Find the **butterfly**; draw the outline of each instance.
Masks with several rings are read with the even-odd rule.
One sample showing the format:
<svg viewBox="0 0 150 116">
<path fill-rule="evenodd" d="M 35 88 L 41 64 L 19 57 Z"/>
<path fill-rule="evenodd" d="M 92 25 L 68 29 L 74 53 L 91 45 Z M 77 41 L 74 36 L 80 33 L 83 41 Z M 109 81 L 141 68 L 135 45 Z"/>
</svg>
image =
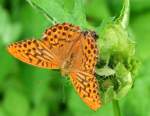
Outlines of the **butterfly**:
<svg viewBox="0 0 150 116">
<path fill-rule="evenodd" d="M 95 66 L 97 62 L 98 50 L 97 46 L 96 45 L 96 40 L 97 36 L 95 32 L 93 31 L 82 31 L 79 26 L 75 26 L 71 24 L 67 23 L 63 23 L 61 24 L 57 24 L 47 29 L 46 30 L 41 40 L 32 39 L 30 40 L 26 40 L 10 44 L 8 47 L 8 52 L 15 57 L 20 60 L 24 62 L 38 67 L 50 69 L 60 69 L 61 73 L 63 76 L 68 75 L 76 91 L 80 97 L 91 109 L 95 111 L 101 106 L 101 102 L 99 92 L 99 85 L 94 75 L 95 71 Z"/>
</svg>

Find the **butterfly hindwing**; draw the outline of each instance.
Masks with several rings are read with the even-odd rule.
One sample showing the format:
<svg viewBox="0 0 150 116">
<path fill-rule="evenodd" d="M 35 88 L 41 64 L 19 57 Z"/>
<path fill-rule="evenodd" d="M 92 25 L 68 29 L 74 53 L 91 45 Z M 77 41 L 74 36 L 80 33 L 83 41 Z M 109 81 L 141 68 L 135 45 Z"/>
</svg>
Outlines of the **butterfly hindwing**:
<svg viewBox="0 0 150 116">
<path fill-rule="evenodd" d="M 81 99 L 93 110 L 97 110 L 100 106 L 101 105 L 100 100 L 98 88 L 98 84 L 96 78 L 95 79 L 94 75 L 92 75 L 82 72 L 72 72 L 70 76 L 71 76 L 71 80 L 74 87 Z"/>
</svg>

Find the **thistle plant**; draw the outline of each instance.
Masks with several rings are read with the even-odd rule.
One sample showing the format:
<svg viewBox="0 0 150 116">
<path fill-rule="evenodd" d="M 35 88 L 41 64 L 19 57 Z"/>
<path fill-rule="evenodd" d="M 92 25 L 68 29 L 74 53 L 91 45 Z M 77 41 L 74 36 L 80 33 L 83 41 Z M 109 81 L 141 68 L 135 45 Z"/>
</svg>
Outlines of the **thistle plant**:
<svg viewBox="0 0 150 116">
<path fill-rule="evenodd" d="M 119 116 L 121 115 L 119 106 L 118 101 L 125 96 L 126 96 L 129 91 L 132 87 L 134 83 L 135 79 L 135 76 L 137 73 L 139 62 L 136 57 L 135 54 L 135 45 L 134 38 L 132 34 L 128 29 L 129 18 L 130 6 L 130 1 L 128 0 L 124 0 L 123 3 L 123 7 L 120 13 L 120 15 L 121 16 L 110 19 L 104 22 L 102 27 L 100 28 L 98 32 L 101 37 L 98 41 L 99 48 L 101 52 L 100 53 L 100 61 L 97 65 L 97 72 L 96 70 L 97 78 L 101 86 L 101 91 L 100 89 L 103 98 L 103 102 L 104 104 L 109 102 L 112 101 L 114 109 L 114 114 L 115 116 Z"/>
</svg>

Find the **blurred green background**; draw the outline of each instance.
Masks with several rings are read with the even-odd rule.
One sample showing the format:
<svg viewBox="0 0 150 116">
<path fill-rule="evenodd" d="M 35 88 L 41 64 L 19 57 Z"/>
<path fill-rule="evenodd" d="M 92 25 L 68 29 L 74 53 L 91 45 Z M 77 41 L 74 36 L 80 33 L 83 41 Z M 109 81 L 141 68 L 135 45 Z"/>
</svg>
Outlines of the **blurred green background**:
<svg viewBox="0 0 150 116">
<path fill-rule="evenodd" d="M 45 29 L 51 25 L 50 21 L 45 17 L 37 10 L 30 5 L 27 1 L 23 0 L 0 0 L 0 64 L 0 116 L 71 116 L 80 116 L 84 115 L 89 116 L 104 116 L 106 115 L 113 116 L 112 102 L 105 105 L 99 110 L 96 112 L 91 111 L 80 99 L 74 90 L 68 79 L 62 78 L 59 72 L 37 68 L 26 64 L 19 61 L 8 54 L 6 48 L 9 43 L 24 39 L 25 38 L 33 37 L 40 38 Z M 130 22 L 129 26 L 131 30 L 135 36 L 136 46 L 136 54 L 140 59 L 142 63 L 140 67 L 140 72 L 136 78 L 134 86 L 127 96 L 123 98 L 120 102 L 122 116 L 150 116 L 150 110 L 147 108 L 150 108 L 150 69 L 150 51 L 149 53 L 150 45 L 150 0 L 131 0 L 131 11 Z M 122 0 L 85 0 L 86 12 L 87 18 L 89 22 L 93 25 L 97 25 L 105 19 L 111 17 L 118 15 L 122 6 Z M 68 0 L 64 0 L 64 3 L 68 9 L 72 6 Z"/>
</svg>

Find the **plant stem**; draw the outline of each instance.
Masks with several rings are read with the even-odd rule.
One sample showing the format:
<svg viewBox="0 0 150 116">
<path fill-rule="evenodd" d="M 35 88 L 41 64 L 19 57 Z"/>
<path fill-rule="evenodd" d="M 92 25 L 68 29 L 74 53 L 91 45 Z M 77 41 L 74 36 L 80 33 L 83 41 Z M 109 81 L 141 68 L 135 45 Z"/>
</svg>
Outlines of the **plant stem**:
<svg viewBox="0 0 150 116">
<path fill-rule="evenodd" d="M 114 100 L 112 101 L 113 107 L 114 116 L 121 116 L 120 108 L 118 100 Z"/>
<path fill-rule="evenodd" d="M 119 15 L 118 20 L 122 27 L 125 29 L 128 27 L 129 20 L 130 10 L 130 0 L 123 0 L 123 7 L 121 11 L 120 16 Z"/>
</svg>

